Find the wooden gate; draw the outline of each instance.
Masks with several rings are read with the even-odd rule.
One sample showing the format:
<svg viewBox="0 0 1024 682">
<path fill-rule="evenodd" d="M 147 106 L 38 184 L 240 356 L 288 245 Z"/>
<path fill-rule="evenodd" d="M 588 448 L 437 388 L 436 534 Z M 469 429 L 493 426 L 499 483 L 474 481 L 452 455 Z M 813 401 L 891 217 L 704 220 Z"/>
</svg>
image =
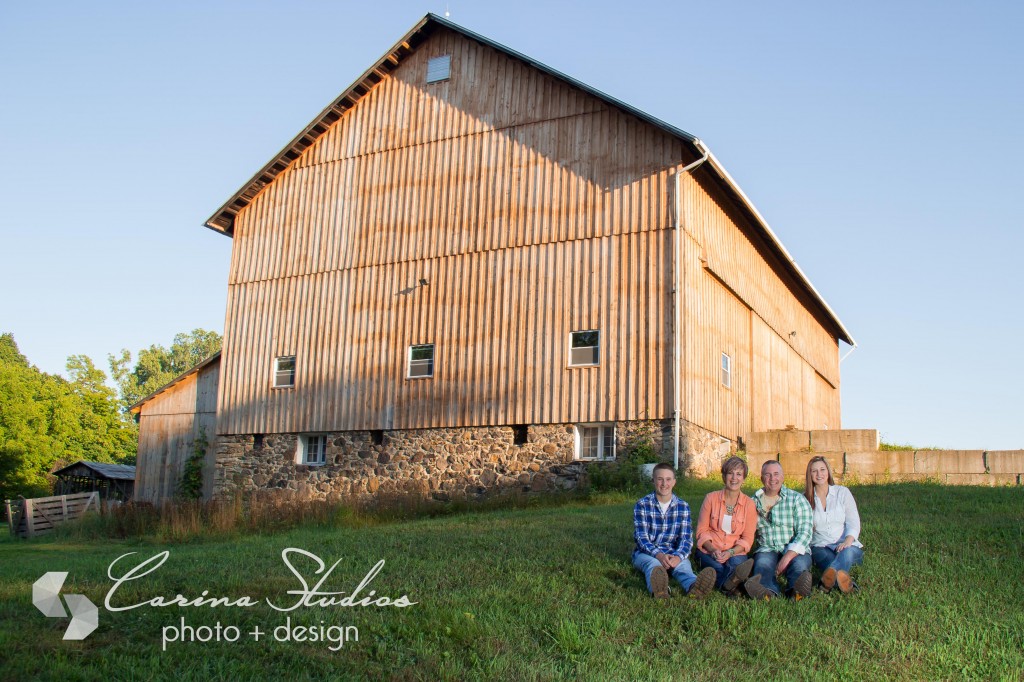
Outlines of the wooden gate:
<svg viewBox="0 0 1024 682">
<path fill-rule="evenodd" d="M 67 521 L 77 519 L 90 509 L 99 511 L 99 492 L 85 492 L 81 493 L 40 498 L 13 500 L 6 501 L 8 519 L 11 533 L 20 537 L 31 537 L 50 532 L 58 525 Z"/>
</svg>

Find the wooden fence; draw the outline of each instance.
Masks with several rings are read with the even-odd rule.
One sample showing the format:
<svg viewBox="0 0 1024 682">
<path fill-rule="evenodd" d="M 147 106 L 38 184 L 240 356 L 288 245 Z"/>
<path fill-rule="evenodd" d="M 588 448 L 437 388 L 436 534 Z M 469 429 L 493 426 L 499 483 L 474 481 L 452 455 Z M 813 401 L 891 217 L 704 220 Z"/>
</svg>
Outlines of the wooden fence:
<svg viewBox="0 0 1024 682">
<path fill-rule="evenodd" d="M 50 532 L 59 524 L 79 518 L 90 509 L 99 511 L 100 500 L 98 491 L 41 498 L 10 500 L 6 500 L 7 516 L 12 534 L 21 537 L 31 537 Z"/>
</svg>

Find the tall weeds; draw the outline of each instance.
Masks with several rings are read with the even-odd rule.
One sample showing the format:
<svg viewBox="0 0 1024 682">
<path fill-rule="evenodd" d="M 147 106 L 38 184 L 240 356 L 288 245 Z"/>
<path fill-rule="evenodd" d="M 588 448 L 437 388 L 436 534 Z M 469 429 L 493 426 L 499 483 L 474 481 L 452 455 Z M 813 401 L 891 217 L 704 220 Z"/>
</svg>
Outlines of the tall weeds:
<svg viewBox="0 0 1024 682">
<path fill-rule="evenodd" d="M 103 507 L 99 513 L 88 514 L 78 521 L 62 525 L 56 532 L 59 536 L 74 539 L 103 537 L 119 539 L 145 539 L 163 543 L 179 543 L 200 538 L 275 532 L 301 526 L 363 527 L 392 522 L 489 509 L 555 506 L 580 498 L 576 493 L 547 493 L 543 495 L 530 495 L 512 492 L 481 499 L 466 498 L 440 501 L 413 494 L 380 494 L 371 498 L 342 499 L 333 501 L 304 499 L 263 493 L 228 500 L 210 501 L 179 499 L 158 505 L 137 503 Z"/>
</svg>

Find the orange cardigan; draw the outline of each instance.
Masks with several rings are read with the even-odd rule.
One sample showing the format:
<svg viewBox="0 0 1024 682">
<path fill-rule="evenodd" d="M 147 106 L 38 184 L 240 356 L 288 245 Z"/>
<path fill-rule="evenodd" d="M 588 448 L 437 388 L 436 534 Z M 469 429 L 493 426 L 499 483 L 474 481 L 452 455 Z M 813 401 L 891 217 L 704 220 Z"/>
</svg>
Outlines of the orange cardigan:
<svg viewBox="0 0 1024 682">
<path fill-rule="evenodd" d="M 716 550 L 728 550 L 735 546 L 737 555 L 749 553 L 753 544 L 757 527 L 757 514 L 754 501 L 741 492 L 732 519 L 732 533 L 726 536 L 721 527 L 722 519 L 725 513 L 724 489 L 707 494 L 701 506 L 697 525 L 695 547 L 702 552 L 704 543 L 710 540 Z"/>
</svg>

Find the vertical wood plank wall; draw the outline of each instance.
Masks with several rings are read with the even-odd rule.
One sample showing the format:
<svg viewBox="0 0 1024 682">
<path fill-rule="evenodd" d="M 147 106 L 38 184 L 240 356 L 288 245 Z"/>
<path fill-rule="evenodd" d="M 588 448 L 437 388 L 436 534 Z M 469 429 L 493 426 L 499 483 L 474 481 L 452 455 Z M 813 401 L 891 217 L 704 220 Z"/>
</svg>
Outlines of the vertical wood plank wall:
<svg viewBox="0 0 1024 682">
<path fill-rule="evenodd" d="M 220 423 L 230 420 L 229 432 L 254 433 L 471 425 L 625 420 L 666 413 L 668 388 L 668 295 L 659 277 L 666 268 L 668 231 L 662 230 L 467 254 L 268 281 L 234 285 L 229 318 L 268 321 L 247 339 L 245 353 L 224 352 L 225 375 L 246 373 Z M 601 329 L 600 366 L 568 368 L 568 351 L 570 331 Z M 408 346 L 435 343 L 434 378 L 405 380 Z M 294 354 L 297 358 L 295 389 L 274 389 L 271 357 Z M 249 356 L 268 359 L 262 363 L 248 363 Z M 302 305 L 282 305 L 282 301 L 309 301 Z"/>
<path fill-rule="evenodd" d="M 684 364 L 688 375 L 684 383 L 683 413 L 698 424 L 731 438 L 748 433 L 793 425 L 802 429 L 840 428 L 838 342 L 798 300 L 777 272 L 766 261 L 748 235 L 751 229 L 736 209 L 721 201 L 705 179 L 685 178 L 687 217 L 684 256 L 686 276 L 684 312 L 687 343 Z M 721 352 L 730 353 L 734 365 L 732 389 L 723 388 L 720 379 Z"/>
<path fill-rule="evenodd" d="M 239 213 L 235 224 L 218 412 L 218 433 L 259 433 L 667 418 L 669 412 L 673 172 L 691 159 L 679 139 L 477 42 L 441 29 L 410 56 Z M 806 344 L 827 336 L 767 265 L 757 266 L 755 250 L 727 257 L 731 216 L 714 210 L 713 191 L 702 199 L 694 184 L 689 260 L 699 260 L 695 250 L 711 250 L 727 266 L 742 262 L 755 269 L 730 292 L 694 266 L 688 273 L 684 417 L 733 439 L 775 414 L 761 415 L 755 403 L 753 356 L 771 351 L 757 346 L 749 305 L 756 307 L 774 332 L 791 324 L 809 325 Z M 601 363 L 598 368 L 566 368 L 570 331 L 601 329 Z M 407 346 L 435 343 L 435 377 L 405 380 Z M 815 345 L 787 365 L 783 389 L 791 390 L 790 364 L 800 385 L 804 362 L 838 385 L 838 369 L 817 358 Z M 733 398 L 723 401 L 716 393 L 721 345 L 737 351 Z M 296 388 L 272 389 L 274 356 L 297 355 Z M 452 79 L 434 85 L 423 82 L 429 57 L 452 54 Z"/>
<path fill-rule="evenodd" d="M 208 442 L 212 442 L 216 429 L 216 400 L 220 363 L 214 362 L 167 389 L 143 405 L 140 412 L 138 450 L 134 499 L 138 501 L 162 501 L 177 495 L 185 464 L 192 451 L 193 444 L 202 429 Z M 213 448 L 208 448 L 204 469 L 204 496 L 208 498 L 212 493 L 214 456 Z"/>
</svg>

